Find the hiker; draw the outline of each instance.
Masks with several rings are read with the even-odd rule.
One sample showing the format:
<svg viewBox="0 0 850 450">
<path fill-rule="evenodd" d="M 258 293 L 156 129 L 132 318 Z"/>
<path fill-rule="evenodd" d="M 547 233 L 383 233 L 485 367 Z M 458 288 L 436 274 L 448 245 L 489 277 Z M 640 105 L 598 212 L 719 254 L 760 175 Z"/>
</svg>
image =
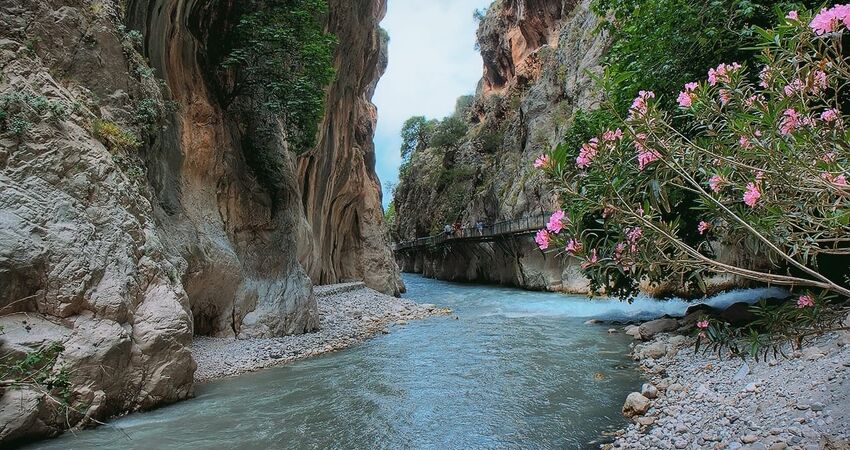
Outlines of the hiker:
<svg viewBox="0 0 850 450">
<path fill-rule="evenodd" d="M 444 227 L 443 231 L 446 237 L 452 236 L 451 235 L 453 230 L 452 229 L 451 225 L 447 224 Z"/>
<path fill-rule="evenodd" d="M 476 223 L 476 228 L 478 232 L 479 236 L 483 236 L 484 222 L 483 220 L 478 220 Z"/>
</svg>

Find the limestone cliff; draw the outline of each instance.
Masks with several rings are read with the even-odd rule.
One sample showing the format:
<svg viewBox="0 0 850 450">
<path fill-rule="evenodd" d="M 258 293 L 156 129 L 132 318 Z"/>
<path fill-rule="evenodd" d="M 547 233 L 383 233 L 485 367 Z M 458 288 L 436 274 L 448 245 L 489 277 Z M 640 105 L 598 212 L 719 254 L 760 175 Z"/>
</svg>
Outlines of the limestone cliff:
<svg viewBox="0 0 850 450">
<path fill-rule="evenodd" d="M 67 381 L 68 388 L 47 392 L 35 385 L 0 386 L 0 443 L 53 434 L 68 426 L 191 397 L 194 365 L 189 348 L 193 334 L 246 337 L 303 333 L 317 328 L 318 316 L 311 284 L 358 278 L 385 292 L 399 292 L 398 272 L 385 244 L 371 141 L 376 111 L 368 100 L 385 63 L 377 25 L 384 12 L 385 1 L 331 1 L 327 27 L 339 37 L 336 61 L 338 80 L 330 90 L 319 146 L 300 159 L 287 151 L 282 131 L 266 138 L 284 162 L 277 192 L 266 190 L 246 163 L 243 147 L 255 137 L 243 125 L 241 115 L 220 104 L 210 72 L 214 44 L 230 21 L 235 0 L 25 0 L 0 2 L 0 335 L 0 354 L 5 361 L 58 342 L 62 350 L 33 369 Z"/>
<path fill-rule="evenodd" d="M 577 109 L 591 107 L 599 100 L 589 73 L 601 71 L 600 60 L 608 45 L 608 36 L 597 31 L 598 19 L 590 9 L 590 0 L 497 0 L 490 8 L 478 27 L 478 41 L 484 63 L 483 75 L 471 107 L 463 113 L 470 129 L 455 149 L 430 149 L 414 153 L 403 172 L 393 198 L 397 214 L 393 235 L 398 241 L 436 233 L 445 223 L 485 221 L 491 223 L 553 210 L 555 199 L 547 189 L 540 173 L 532 168 L 533 159 L 556 143 Z M 445 252 L 399 255 L 402 268 L 446 279 L 502 282 L 530 288 L 587 291 L 586 283 L 572 262 L 542 256 L 530 239 L 520 239 L 506 246 L 488 244 L 456 246 L 450 254 Z"/>
<path fill-rule="evenodd" d="M 375 172 L 375 155 L 373 139 L 377 116 L 376 107 L 370 102 L 378 80 L 387 66 L 387 43 L 385 34 L 376 31 L 377 22 L 385 15 L 386 0 L 333 0 L 328 26 L 341 40 L 336 55 L 336 66 L 342 68 L 328 93 L 329 109 L 322 122 L 317 148 L 298 159 L 298 174 L 302 187 L 302 202 L 311 230 L 310 237 L 301 240 L 301 261 L 312 279 L 321 284 L 363 279 L 369 287 L 391 295 L 398 295 L 404 288 L 390 249 L 389 237 L 382 221 L 381 186 Z"/>
</svg>

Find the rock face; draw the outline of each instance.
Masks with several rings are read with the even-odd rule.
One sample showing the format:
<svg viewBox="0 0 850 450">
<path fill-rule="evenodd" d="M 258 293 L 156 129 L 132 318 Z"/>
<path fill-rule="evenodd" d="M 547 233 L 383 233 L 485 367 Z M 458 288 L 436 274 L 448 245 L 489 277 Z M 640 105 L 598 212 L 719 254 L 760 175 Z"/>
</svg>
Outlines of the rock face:
<svg viewBox="0 0 850 450">
<path fill-rule="evenodd" d="M 590 0 L 499 0 L 493 4 L 479 26 L 478 39 L 484 64 L 483 76 L 471 108 L 465 116 L 471 128 L 456 150 L 429 149 L 414 153 L 402 174 L 394 196 L 397 217 L 393 233 L 398 241 L 429 235 L 439 231 L 445 223 L 485 221 L 491 223 L 551 211 L 556 205 L 539 172 L 532 169 L 533 160 L 557 141 L 576 108 L 589 108 L 599 101 L 587 72 L 601 71 L 599 61 L 608 45 L 607 35 L 594 33 L 599 20 L 590 9 Z M 403 270 L 423 271 L 429 275 L 445 279 L 498 281 L 529 288 L 587 292 L 587 283 L 572 262 L 541 254 L 528 237 L 503 245 L 465 245 L 457 254 L 427 253 L 399 256 Z"/>
<path fill-rule="evenodd" d="M 375 156 L 373 139 L 377 116 L 376 108 L 370 101 L 377 83 L 387 64 L 385 35 L 378 32 L 377 25 L 386 12 L 386 0 L 331 0 L 330 5 L 329 29 L 337 35 L 340 42 L 336 54 L 336 67 L 342 67 L 328 93 L 328 110 L 320 127 L 318 146 L 298 160 L 298 175 L 302 188 L 302 202 L 311 231 L 310 236 L 301 239 L 301 262 L 314 282 L 325 284 L 362 279 L 371 288 L 390 295 L 397 295 L 404 290 L 389 244 L 389 237 L 384 226 L 380 183 L 375 173 Z"/>
<path fill-rule="evenodd" d="M 589 111 L 599 106 L 599 93 L 590 74 L 601 74 L 601 61 L 610 43 L 609 35 L 599 28 L 599 19 L 591 9 L 591 0 L 499 0 L 494 2 L 479 25 L 477 37 L 483 61 L 483 75 L 470 107 L 458 113 L 468 124 L 468 131 L 455 148 L 429 148 L 413 153 L 403 167 L 393 200 L 396 212 L 392 235 L 398 242 L 439 233 L 445 224 L 485 222 L 491 224 L 502 221 L 535 216 L 558 209 L 558 202 L 539 170 L 533 168 L 533 161 L 559 143 L 578 110 Z M 410 251 L 396 255 L 402 269 L 446 280 L 499 282 L 525 288 L 587 293 L 589 285 L 575 259 L 557 255 L 558 251 L 541 253 L 529 236 L 501 241 L 496 244 L 464 244 L 432 251 Z M 640 289 L 650 295 L 674 294 L 688 296 L 702 294 L 678 285 L 650 285 L 646 282 Z M 744 285 L 742 280 L 719 274 L 708 281 L 708 290 L 714 292 Z M 744 252 L 722 247 L 718 244 L 717 253 L 732 262 L 746 266 L 750 263 Z"/>
<path fill-rule="evenodd" d="M 227 114 L 213 93 L 208 68 L 209 45 L 231 18 L 233 0 L 132 0 L 121 4 L 97 1 L 23 0 L 0 3 L 0 106 L 16 115 L 0 119 L 0 356 L 22 355 L 58 342 L 63 350 L 46 362 L 47 372 L 68 374 L 69 392 L 61 394 L 71 407 L 63 409 L 31 385 L 0 393 L 0 442 L 5 443 L 57 433 L 68 426 L 191 397 L 195 364 L 188 349 L 193 335 L 267 337 L 308 332 L 318 327 L 318 311 L 309 273 L 318 282 L 360 278 L 383 292 L 399 292 L 398 270 L 386 249 L 371 141 L 376 111 L 368 101 L 384 63 L 377 23 L 384 12 L 384 1 L 332 2 L 328 27 L 341 38 L 336 61 L 339 78 L 331 90 L 319 146 L 299 160 L 285 150 L 282 131 L 271 138 L 284 160 L 278 192 L 266 192 L 248 167 L 241 148 L 250 137 L 232 114 Z M 24 119 L 30 126 L 18 136 L 10 128 Z"/>
</svg>

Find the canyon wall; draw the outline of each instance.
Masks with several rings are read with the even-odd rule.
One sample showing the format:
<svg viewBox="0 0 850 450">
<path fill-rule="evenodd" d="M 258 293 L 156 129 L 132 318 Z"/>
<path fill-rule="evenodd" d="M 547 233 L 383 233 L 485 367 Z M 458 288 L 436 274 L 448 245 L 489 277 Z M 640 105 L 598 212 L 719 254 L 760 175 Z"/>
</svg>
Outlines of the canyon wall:
<svg viewBox="0 0 850 450">
<path fill-rule="evenodd" d="M 598 18 L 590 9 L 590 0 L 498 0 L 492 5 L 479 25 L 478 42 L 484 63 L 482 78 L 471 106 L 462 114 L 470 129 L 455 149 L 427 149 L 413 154 L 403 170 L 393 199 L 397 213 L 392 235 L 398 241 L 434 234 L 447 223 L 484 221 L 490 223 L 556 210 L 556 200 L 548 189 L 541 173 L 531 167 L 535 158 L 556 144 L 577 108 L 590 109 L 598 103 L 599 97 L 589 73 L 601 72 L 600 61 L 610 43 L 606 34 L 597 30 Z M 399 263 L 406 271 L 421 271 L 438 278 L 475 281 L 494 281 L 535 289 L 586 291 L 587 282 L 571 261 L 543 255 L 529 239 L 520 239 L 501 247 L 494 244 L 467 244 L 457 247 L 458 257 L 437 256 L 427 251 L 417 255 L 399 255 Z"/>
<path fill-rule="evenodd" d="M 387 66 L 387 35 L 376 31 L 377 23 L 386 13 L 386 0 L 332 0 L 328 28 L 338 36 L 340 43 L 336 52 L 336 67 L 341 68 L 328 93 L 328 110 L 320 126 L 320 133 L 317 147 L 298 159 L 298 174 L 303 191 L 301 199 L 311 231 L 310 237 L 301 240 L 301 262 L 314 282 L 323 284 L 362 279 L 369 287 L 390 295 L 397 295 L 404 290 L 390 247 L 389 236 L 384 225 L 380 183 L 375 173 L 375 155 L 373 139 L 377 116 L 377 109 L 371 102 L 377 82 Z"/>
<path fill-rule="evenodd" d="M 184 399 L 192 395 L 194 365 L 189 348 L 193 334 L 247 338 L 303 333 L 317 328 L 318 316 L 312 284 L 359 278 L 383 292 L 396 293 L 402 289 L 381 222 L 380 197 L 371 142 L 376 112 L 369 99 L 386 62 L 377 23 L 384 14 L 385 1 L 331 2 L 327 28 L 339 37 L 335 63 L 339 77 L 330 90 L 318 147 L 300 158 L 287 151 L 281 123 L 271 122 L 274 132 L 265 144 L 278 150 L 283 164 L 275 193 L 264 188 L 246 162 L 244 145 L 258 138 L 244 127 L 240 106 L 223 107 L 210 72 L 216 41 L 230 22 L 236 0 L 132 0 L 124 3 L 95 0 L 24 0 L 0 3 L 0 327 L 0 353 L 6 361 L 40 350 L 40 362 L 29 369 L 56 381 L 50 389 L 36 383 L 0 386 L 0 442 L 6 444 L 47 435 L 117 414 Z"/>
</svg>

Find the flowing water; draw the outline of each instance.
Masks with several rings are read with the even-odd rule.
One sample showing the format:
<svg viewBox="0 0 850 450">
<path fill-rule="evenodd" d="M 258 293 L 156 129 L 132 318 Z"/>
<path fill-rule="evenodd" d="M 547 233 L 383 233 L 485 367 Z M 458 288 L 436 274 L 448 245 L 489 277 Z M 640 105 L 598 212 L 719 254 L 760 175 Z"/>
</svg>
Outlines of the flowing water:
<svg viewBox="0 0 850 450">
<path fill-rule="evenodd" d="M 686 305 L 680 301 L 658 302 L 642 298 L 632 304 L 488 286 L 452 284 L 405 275 L 410 298 L 453 308 L 456 315 L 413 322 L 351 349 L 227 380 L 199 385 L 193 400 L 112 421 L 110 425 L 41 443 L 36 448 L 63 449 L 174 449 L 241 448 L 355 449 L 590 448 L 603 432 L 626 424 L 619 411 L 627 394 L 641 386 L 640 375 L 627 355 L 630 339 L 621 333 L 609 335 L 606 326 L 583 325 L 587 318 L 620 319 L 682 313 Z M 752 292 L 715 299 L 721 304 L 754 297 Z"/>
</svg>

